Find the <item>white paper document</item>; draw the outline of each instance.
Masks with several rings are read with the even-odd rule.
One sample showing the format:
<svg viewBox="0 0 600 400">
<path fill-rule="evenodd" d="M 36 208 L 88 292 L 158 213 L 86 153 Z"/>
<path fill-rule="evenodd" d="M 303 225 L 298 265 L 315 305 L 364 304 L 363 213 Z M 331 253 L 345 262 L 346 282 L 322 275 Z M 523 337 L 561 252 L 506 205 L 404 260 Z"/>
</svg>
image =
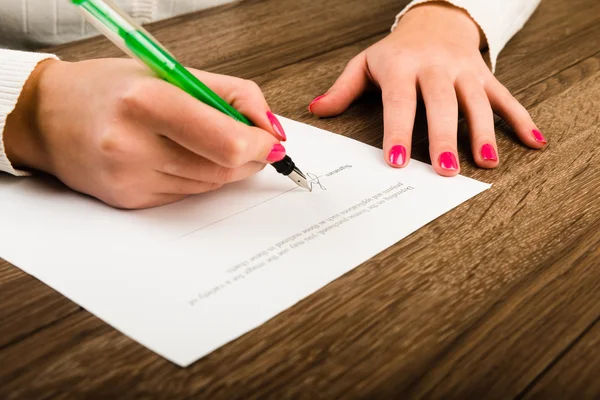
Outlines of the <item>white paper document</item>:
<svg viewBox="0 0 600 400">
<path fill-rule="evenodd" d="M 289 138 L 285 145 L 289 155 L 308 176 L 313 188 L 312 193 L 300 188 L 270 167 L 246 181 L 226 186 L 214 192 L 191 197 L 167 206 L 137 211 L 116 210 L 94 199 L 73 192 L 51 180 L 0 176 L 0 256 L 44 282 L 132 338 L 178 365 L 185 366 L 256 327 L 446 212 L 486 189 L 489 185 L 461 176 L 449 178 L 439 177 L 429 165 L 413 160 L 406 169 L 393 169 L 385 164 L 380 149 L 282 117 L 281 121 Z"/>
</svg>

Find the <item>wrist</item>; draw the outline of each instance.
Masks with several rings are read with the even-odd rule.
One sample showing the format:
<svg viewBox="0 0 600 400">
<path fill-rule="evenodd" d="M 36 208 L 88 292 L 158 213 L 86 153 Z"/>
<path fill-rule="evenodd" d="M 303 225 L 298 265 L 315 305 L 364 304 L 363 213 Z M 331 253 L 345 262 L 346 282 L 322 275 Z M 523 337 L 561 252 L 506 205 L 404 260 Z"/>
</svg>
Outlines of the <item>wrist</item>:
<svg viewBox="0 0 600 400">
<path fill-rule="evenodd" d="M 466 45 L 471 46 L 477 46 L 477 48 L 482 49 L 487 45 L 485 36 L 480 27 L 467 11 L 459 7 L 445 1 L 429 1 L 413 6 L 400 20 L 396 30 L 406 29 L 411 30 L 419 29 L 426 33 L 434 31 L 445 35 L 454 36 Z"/>
<path fill-rule="evenodd" d="M 14 110 L 7 116 L 3 137 L 6 154 L 10 162 L 15 168 L 40 170 L 48 172 L 48 165 L 44 142 L 41 132 L 41 124 L 38 117 L 38 108 L 42 96 L 40 88 L 40 83 L 49 67 L 61 61 L 49 59 L 39 63 L 28 78 L 24 85 Z"/>
</svg>

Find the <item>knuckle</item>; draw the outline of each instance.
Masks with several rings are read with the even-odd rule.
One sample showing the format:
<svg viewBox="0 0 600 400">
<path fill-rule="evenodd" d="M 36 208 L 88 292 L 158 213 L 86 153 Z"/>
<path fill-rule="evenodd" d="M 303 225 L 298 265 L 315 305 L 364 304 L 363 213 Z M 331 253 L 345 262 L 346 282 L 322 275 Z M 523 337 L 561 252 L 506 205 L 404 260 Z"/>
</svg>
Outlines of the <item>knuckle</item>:
<svg viewBox="0 0 600 400">
<path fill-rule="evenodd" d="M 117 172 L 114 172 L 107 175 L 105 182 L 110 203 L 116 207 L 124 209 L 134 209 L 141 208 L 143 204 L 142 200 L 137 193 L 131 189 L 131 185 L 129 184 L 129 180 L 125 178 L 125 174 Z"/>
<path fill-rule="evenodd" d="M 404 48 L 394 50 L 394 53 L 390 55 L 385 51 L 381 56 L 383 61 L 380 68 L 384 76 L 392 76 L 397 74 L 401 71 L 404 73 L 409 72 L 414 73 L 417 69 L 419 57 L 419 54 L 411 49 Z M 398 66 L 402 66 L 401 70 Z"/>
<path fill-rule="evenodd" d="M 220 183 L 212 183 L 208 188 L 206 191 L 211 191 L 219 189 L 224 185 Z"/>
<path fill-rule="evenodd" d="M 489 118 L 493 120 L 493 113 L 491 107 L 490 102 L 487 96 L 479 91 L 474 91 L 472 92 L 466 92 L 464 95 L 464 108 L 467 116 L 478 118 Z"/>
<path fill-rule="evenodd" d="M 451 106 L 457 103 L 457 99 L 456 94 L 451 92 L 447 87 L 441 86 L 437 86 L 432 88 L 425 94 L 424 92 L 425 102 L 432 104 L 436 106 L 447 105 Z"/>
<path fill-rule="evenodd" d="M 383 102 L 389 105 L 402 107 L 413 106 L 417 103 L 415 98 L 403 93 L 395 91 L 391 91 L 384 94 L 382 98 Z"/>
<path fill-rule="evenodd" d="M 120 159 L 125 156 L 128 152 L 128 148 L 125 137 L 122 133 L 117 130 L 113 129 L 109 129 L 101 134 L 98 140 L 98 147 L 100 152 L 106 157 L 110 159 Z"/>
<path fill-rule="evenodd" d="M 116 189 L 111 192 L 110 195 L 113 204 L 117 207 L 123 209 L 127 209 L 131 210 L 145 208 L 149 201 L 147 197 L 128 188 L 119 188 L 121 189 Z"/>
<path fill-rule="evenodd" d="M 514 102 L 516 102 L 516 100 L 513 96 L 511 92 L 504 86 L 503 85 L 499 85 L 499 91 L 500 99 L 505 102 L 509 103 Z"/>
<path fill-rule="evenodd" d="M 519 103 L 517 102 L 515 105 L 514 115 L 515 115 L 516 120 L 520 121 L 523 124 L 528 124 L 533 122 L 530 114 L 528 110 Z"/>
<path fill-rule="evenodd" d="M 118 197 L 113 197 L 111 203 L 114 207 L 127 210 L 134 210 L 144 208 L 145 203 L 131 196 L 120 196 Z"/>
<path fill-rule="evenodd" d="M 223 183 L 212 183 L 204 182 L 200 184 L 199 184 L 193 189 L 193 193 L 196 194 L 204 193 L 212 191 L 220 188 L 225 184 Z"/>
<path fill-rule="evenodd" d="M 258 84 L 255 82 L 251 80 L 245 79 L 247 80 L 243 80 L 243 84 L 247 91 L 258 91 L 260 92 L 261 90 Z"/>
<path fill-rule="evenodd" d="M 170 190 L 172 193 L 182 195 L 189 193 L 196 192 L 198 192 L 200 187 L 202 187 L 202 182 L 188 182 L 184 183 L 180 183 L 172 187 Z"/>
<path fill-rule="evenodd" d="M 220 184 L 229 183 L 233 181 L 235 176 L 235 170 L 234 168 L 224 167 L 219 167 L 216 171 L 216 183 Z"/>
<path fill-rule="evenodd" d="M 429 150 L 431 154 L 435 154 L 437 152 L 441 149 L 444 151 L 449 151 L 456 154 L 456 150 L 457 146 L 456 139 L 453 140 L 449 137 L 444 136 L 440 136 L 430 141 Z"/>
<path fill-rule="evenodd" d="M 225 167 L 234 168 L 240 166 L 243 162 L 249 149 L 249 143 L 241 137 L 232 137 L 224 140 L 223 145 L 223 151 L 222 153 L 226 164 Z"/>
<path fill-rule="evenodd" d="M 127 192 L 128 184 L 128 178 L 126 172 L 122 168 L 114 167 L 109 167 L 105 169 L 102 178 L 102 182 L 104 186 L 111 195 L 115 196 L 123 194 Z"/>
<path fill-rule="evenodd" d="M 530 119 L 529 113 L 525 107 L 521 104 L 505 86 L 499 84 L 496 93 L 496 101 L 497 105 L 504 108 L 514 115 L 518 118 L 524 120 Z"/>
<path fill-rule="evenodd" d="M 435 106 L 440 106 L 448 104 L 452 104 L 452 98 L 447 95 L 444 91 L 437 91 L 437 90 L 431 92 L 428 97 L 429 99 L 429 104 Z"/>
<path fill-rule="evenodd" d="M 152 97 L 152 83 L 138 80 L 130 84 L 123 88 L 117 99 L 117 106 L 118 110 L 125 114 L 137 110 L 144 109 L 147 103 L 148 99 Z"/>
<path fill-rule="evenodd" d="M 361 68 L 366 65 L 366 53 L 363 51 L 351 59 L 346 65 L 344 69 L 345 70 L 350 70 L 356 68 Z"/>
<path fill-rule="evenodd" d="M 162 169 L 165 173 L 173 175 L 181 175 L 183 172 L 183 168 L 180 163 L 176 160 L 170 160 L 172 161 L 168 161 L 163 165 Z"/>
<path fill-rule="evenodd" d="M 431 79 L 431 78 L 438 79 L 444 79 L 448 78 L 452 74 L 454 61 L 453 57 L 449 57 L 446 49 L 437 49 L 432 55 L 428 55 L 425 60 L 422 69 L 422 75 L 426 76 Z"/>
<path fill-rule="evenodd" d="M 468 123 L 472 125 L 476 125 L 479 130 L 493 131 L 494 121 L 493 114 L 491 109 L 479 108 L 474 108 L 469 114 L 466 119 Z"/>
<path fill-rule="evenodd" d="M 487 105 L 489 108 L 489 101 L 487 96 L 483 90 L 473 89 L 466 93 L 466 98 L 469 103 L 481 105 Z"/>
<path fill-rule="evenodd" d="M 487 84 L 485 90 L 489 92 L 490 94 L 495 95 L 496 98 L 502 102 L 507 104 L 516 101 L 511 92 L 503 85 L 494 78 L 492 78 Z"/>
</svg>

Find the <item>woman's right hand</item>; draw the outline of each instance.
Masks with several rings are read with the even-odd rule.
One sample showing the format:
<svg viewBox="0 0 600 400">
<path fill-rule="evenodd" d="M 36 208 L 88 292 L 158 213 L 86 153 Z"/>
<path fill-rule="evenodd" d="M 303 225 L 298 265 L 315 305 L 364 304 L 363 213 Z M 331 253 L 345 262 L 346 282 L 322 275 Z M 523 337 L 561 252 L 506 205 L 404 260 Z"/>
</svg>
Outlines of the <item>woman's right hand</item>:
<svg viewBox="0 0 600 400">
<path fill-rule="evenodd" d="M 271 112 L 258 86 L 247 80 L 191 70 L 203 82 L 253 122 L 257 127 L 249 127 L 200 102 L 180 89 L 155 77 L 136 61 L 120 59 L 100 59 L 73 63 L 51 60 L 41 62 L 26 84 L 15 109 L 8 117 L 4 135 L 6 154 L 15 167 L 40 170 L 55 176 L 72 189 L 93 196 L 114 207 L 130 209 L 146 208 L 174 202 L 188 195 L 210 191 L 228 183 L 244 179 L 263 169 L 266 164 L 281 160 L 286 154 L 280 142 L 286 140 L 283 128 Z"/>
</svg>

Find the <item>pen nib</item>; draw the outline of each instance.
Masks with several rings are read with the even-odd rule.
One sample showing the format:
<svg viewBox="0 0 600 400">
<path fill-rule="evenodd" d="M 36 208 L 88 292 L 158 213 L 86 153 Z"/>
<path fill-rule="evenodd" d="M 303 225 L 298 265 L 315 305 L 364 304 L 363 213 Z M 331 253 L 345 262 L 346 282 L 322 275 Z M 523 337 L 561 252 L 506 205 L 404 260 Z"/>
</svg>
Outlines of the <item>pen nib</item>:
<svg viewBox="0 0 600 400">
<path fill-rule="evenodd" d="M 287 176 L 299 186 L 302 187 L 312 192 L 312 188 L 311 186 L 302 172 L 296 168 Z"/>
</svg>

